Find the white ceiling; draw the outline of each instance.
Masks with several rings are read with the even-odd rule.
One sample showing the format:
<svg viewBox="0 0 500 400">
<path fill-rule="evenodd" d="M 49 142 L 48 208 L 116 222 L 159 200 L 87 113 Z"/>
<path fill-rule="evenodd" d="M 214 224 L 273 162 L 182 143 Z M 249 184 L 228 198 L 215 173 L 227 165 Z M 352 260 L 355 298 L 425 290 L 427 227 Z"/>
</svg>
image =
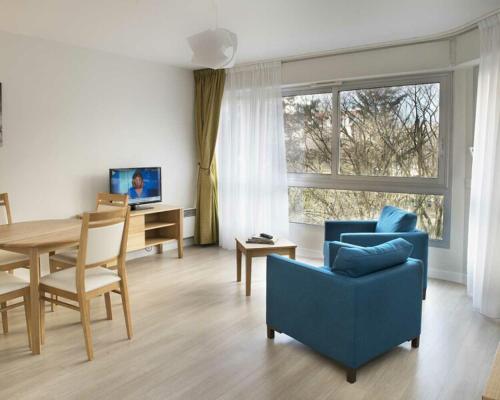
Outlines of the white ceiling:
<svg viewBox="0 0 500 400">
<path fill-rule="evenodd" d="M 393 41 L 412 39 L 441 33 L 461 27 L 494 10 L 500 9 L 500 0 L 244 0 L 219 0 L 219 26 L 230 29 L 239 35 L 238 63 L 280 58 Z M 215 18 L 213 0 L 0 0 L 0 30 L 64 42 L 69 44 L 98 49 L 139 58 L 148 59 L 190 68 L 190 51 L 184 38 L 213 26 Z"/>
</svg>

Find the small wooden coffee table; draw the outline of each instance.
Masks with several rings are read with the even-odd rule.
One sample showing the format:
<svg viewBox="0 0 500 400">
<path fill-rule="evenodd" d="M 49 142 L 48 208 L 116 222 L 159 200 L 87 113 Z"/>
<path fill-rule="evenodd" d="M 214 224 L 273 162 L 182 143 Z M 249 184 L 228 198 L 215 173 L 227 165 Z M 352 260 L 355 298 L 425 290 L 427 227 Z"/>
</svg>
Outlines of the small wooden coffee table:
<svg viewBox="0 0 500 400">
<path fill-rule="evenodd" d="M 285 239 L 279 239 L 275 245 L 255 244 L 246 243 L 245 239 L 236 238 L 237 277 L 237 281 L 241 282 L 241 270 L 242 254 L 245 254 L 246 264 L 246 296 L 251 296 L 251 281 L 252 259 L 254 257 L 264 257 L 270 254 L 274 253 L 282 255 L 288 255 L 291 259 L 295 259 L 297 245 Z"/>
</svg>

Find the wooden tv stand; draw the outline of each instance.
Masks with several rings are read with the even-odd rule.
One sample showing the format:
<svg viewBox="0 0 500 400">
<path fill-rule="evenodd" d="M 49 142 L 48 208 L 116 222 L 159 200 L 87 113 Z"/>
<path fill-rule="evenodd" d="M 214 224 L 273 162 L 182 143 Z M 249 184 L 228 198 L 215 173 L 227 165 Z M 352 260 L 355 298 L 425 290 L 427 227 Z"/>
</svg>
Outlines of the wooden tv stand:
<svg viewBox="0 0 500 400">
<path fill-rule="evenodd" d="M 164 204 L 157 204 L 145 209 L 133 210 L 130 214 L 129 231 L 127 252 L 144 249 L 150 247 L 157 246 L 160 253 L 163 251 L 163 244 L 173 241 L 177 241 L 178 253 L 179 258 L 183 258 L 183 209 L 178 207 Z"/>
</svg>

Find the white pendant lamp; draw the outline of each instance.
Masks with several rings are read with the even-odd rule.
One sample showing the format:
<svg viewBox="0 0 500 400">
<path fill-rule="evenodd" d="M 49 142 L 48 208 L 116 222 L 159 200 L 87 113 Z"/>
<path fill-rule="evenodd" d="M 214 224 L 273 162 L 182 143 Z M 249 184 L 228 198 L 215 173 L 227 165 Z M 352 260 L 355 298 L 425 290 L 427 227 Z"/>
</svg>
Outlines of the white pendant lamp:
<svg viewBox="0 0 500 400">
<path fill-rule="evenodd" d="M 209 29 L 191 36 L 187 38 L 188 42 L 193 54 L 192 59 L 192 63 L 197 66 L 214 69 L 229 68 L 234 65 L 238 42 L 236 34 L 226 29 L 218 28 L 218 11 L 216 2 L 214 2 L 216 17 L 216 25 L 215 29 Z"/>
</svg>

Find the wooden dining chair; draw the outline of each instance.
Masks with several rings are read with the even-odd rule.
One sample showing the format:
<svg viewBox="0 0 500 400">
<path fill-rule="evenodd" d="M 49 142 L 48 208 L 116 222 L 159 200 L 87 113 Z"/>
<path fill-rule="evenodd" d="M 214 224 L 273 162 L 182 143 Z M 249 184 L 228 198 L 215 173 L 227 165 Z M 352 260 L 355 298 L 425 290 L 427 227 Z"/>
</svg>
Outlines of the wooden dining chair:
<svg viewBox="0 0 500 400">
<path fill-rule="evenodd" d="M 30 295 L 29 282 L 11 274 L 4 272 L 0 272 L 0 310 L 2 313 L 2 318 L 4 330 L 4 333 L 8 333 L 8 329 L 6 327 L 8 326 L 7 319 L 7 311 L 20 306 L 24 306 L 26 319 L 29 346 L 31 347 L 30 311 Z M 7 301 L 8 301 L 23 297 L 23 300 L 7 306 Z"/>
<path fill-rule="evenodd" d="M 97 194 L 96 203 L 96 212 L 111 211 L 121 208 L 128 208 L 128 194 L 114 194 L 101 192 Z M 76 265 L 78 250 L 76 249 L 72 249 L 54 254 L 49 256 L 49 265 L 50 273 L 53 273 L 63 269 L 74 267 Z M 103 266 L 108 268 L 117 266 L 117 260 L 112 260 L 111 262 Z M 55 303 L 51 303 L 51 311 L 54 311 L 55 307 Z M 57 298 L 57 296 L 52 296 L 53 298 Z"/>
<path fill-rule="evenodd" d="M 3 250 L 0 250 L 0 271 L 7 271 L 12 274 L 16 268 L 28 268 L 30 263 L 29 258 L 23 255 Z M 8 224 L 12 224 L 12 212 L 10 206 L 9 198 L 7 193 L 0 193 L 0 225 Z M 7 310 L 1 311 L 3 332 L 8 334 L 8 325 Z M 0 301 L 0 309 L 3 310 L 7 307 L 6 301 Z"/>
<path fill-rule="evenodd" d="M 115 211 L 84 213 L 83 218 L 76 267 L 69 268 L 46 275 L 40 279 L 41 325 L 42 343 L 45 337 L 44 306 L 45 302 L 54 303 L 80 312 L 84 334 L 87 353 L 89 361 L 93 359 L 93 346 L 90 325 L 89 306 L 90 299 L 104 294 L 106 302 L 107 319 L 112 320 L 110 293 L 117 291 L 121 296 L 128 338 L 132 339 L 132 330 L 125 263 L 129 218 L 129 210 L 125 208 L 119 208 Z M 114 271 L 101 266 L 115 259 L 118 259 L 118 270 Z M 77 303 L 78 305 L 59 300 L 60 297 Z M 58 299 L 48 297 L 45 294 L 58 295 Z"/>
<path fill-rule="evenodd" d="M 104 193 L 98 193 L 96 201 L 96 212 L 111 211 L 121 208 L 128 208 L 128 195 Z M 73 267 L 76 265 L 77 257 L 77 248 L 52 255 L 49 259 L 49 267 L 51 273 L 67 268 Z M 116 260 L 114 260 L 106 267 L 111 267 L 116 265 Z"/>
<path fill-rule="evenodd" d="M 2 250 L 0 250 L 0 271 L 12 271 L 18 268 L 25 268 L 29 267 L 29 260 L 26 256 L 11 252 Z M 12 218 L 12 214 L 10 206 L 9 198 L 7 193 L 0 193 L 0 225 L 9 224 L 13 222 Z"/>
<path fill-rule="evenodd" d="M 100 212 L 103 211 L 109 211 L 116 210 L 116 207 L 120 207 L 123 208 L 128 206 L 128 196 L 129 195 L 125 194 L 98 193 L 96 201 L 96 211 Z"/>
</svg>

